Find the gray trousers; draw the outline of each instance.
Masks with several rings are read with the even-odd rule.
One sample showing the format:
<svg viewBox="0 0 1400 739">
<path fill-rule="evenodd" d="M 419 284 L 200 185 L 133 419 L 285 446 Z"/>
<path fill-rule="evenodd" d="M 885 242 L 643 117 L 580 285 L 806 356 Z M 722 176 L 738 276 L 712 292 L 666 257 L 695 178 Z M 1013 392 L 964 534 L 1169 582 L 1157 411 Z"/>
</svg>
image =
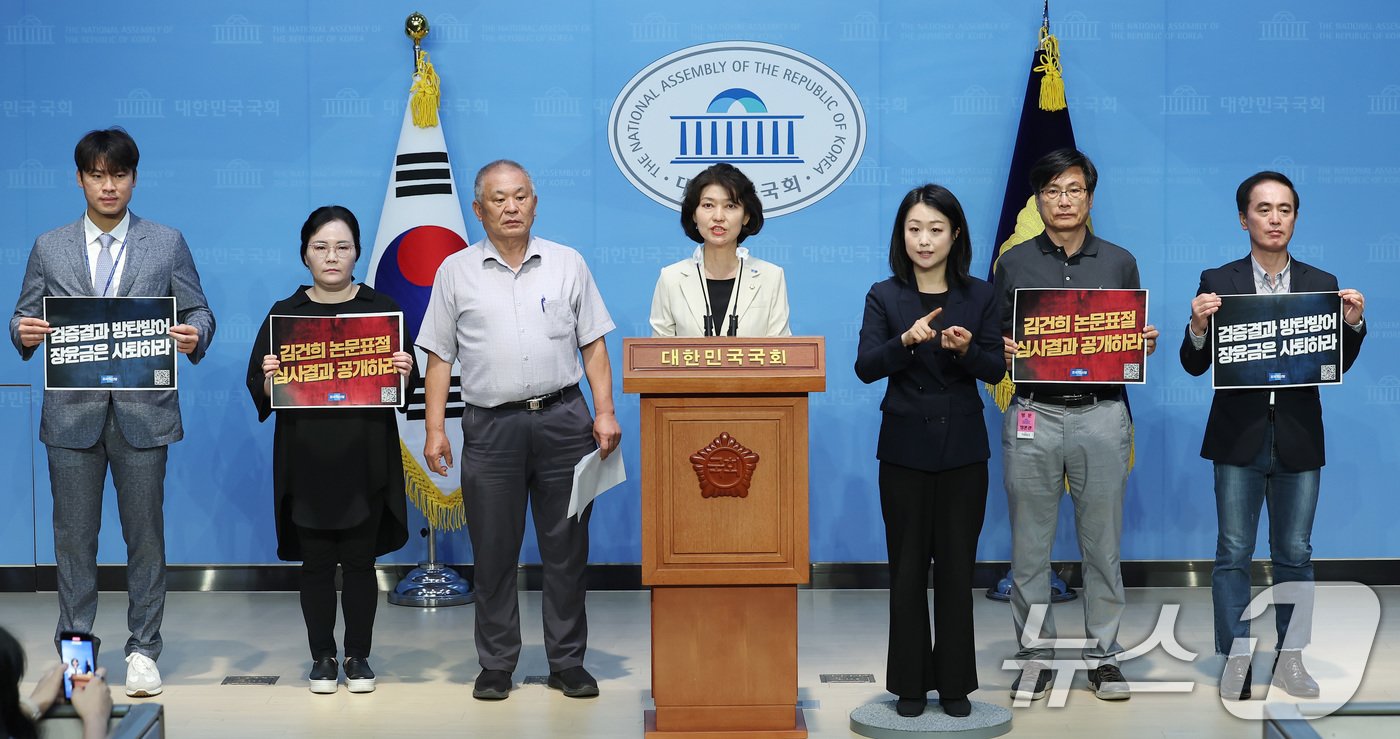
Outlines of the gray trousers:
<svg viewBox="0 0 1400 739">
<path fill-rule="evenodd" d="M 1126 600 L 1120 570 L 1122 510 L 1128 472 L 1130 425 L 1125 405 L 1116 399 L 1074 408 L 1035 402 L 1018 396 L 1006 411 L 1003 424 L 1004 479 L 1012 529 L 1012 611 L 1019 647 L 1017 660 L 1054 658 L 1053 646 L 1032 644 L 1023 636 L 1032 604 L 1048 604 L 1039 637 L 1054 640 L 1056 633 L 1052 609 L 1048 608 L 1050 592 L 1049 573 L 1060 500 L 1068 480 L 1082 558 L 1086 633 L 1094 643 L 1084 652 L 1084 658 L 1114 665 L 1123 647 L 1116 641 Z M 1017 439 L 1018 412 L 1029 410 L 1037 414 L 1033 439 Z"/>
<path fill-rule="evenodd" d="M 63 631 L 92 632 L 98 605 L 97 572 L 98 536 L 102 521 L 102 503 L 106 474 L 110 465 L 118 502 L 123 537 L 127 546 L 128 626 L 131 634 L 125 646 L 125 653 L 138 652 L 157 660 L 163 647 L 160 634 L 166 594 L 166 570 L 163 507 L 167 447 L 135 448 L 125 441 L 110 405 L 98 443 L 84 450 L 47 446 L 53 505 L 53 519 L 60 613 L 55 638 Z"/>
<path fill-rule="evenodd" d="M 592 418 L 580 391 L 575 387 L 559 402 L 540 411 L 485 409 L 468 405 L 463 415 L 464 443 L 460 466 L 467 526 L 474 554 L 475 640 L 481 668 L 514 672 L 522 648 L 517 588 L 517 568 L 524 532 L 527 500 L 532 513 L 543 567 L 543 636 L 550 669 L 555 672 L 583 664 L 587 638 L 584 573 L 588 557 L 588 523 L 593 508 L 589 506 L 581 522 L 566 516 L 572 488 L 573 468 L 580 458 L 597 448 L 592 435 Z"/>
</svg>

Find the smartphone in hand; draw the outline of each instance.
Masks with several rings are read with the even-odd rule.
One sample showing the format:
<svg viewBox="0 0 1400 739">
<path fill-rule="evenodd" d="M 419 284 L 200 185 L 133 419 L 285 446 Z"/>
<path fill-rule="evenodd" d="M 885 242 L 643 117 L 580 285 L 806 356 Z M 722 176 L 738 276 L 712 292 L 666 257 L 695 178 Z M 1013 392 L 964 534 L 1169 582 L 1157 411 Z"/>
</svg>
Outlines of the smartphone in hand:
<svg viewBox="0 0 1400 739">
<path fill-rule="evenodd" d="M 71 631 L 63 631 L 59 638 L 59 651 L 65 666 L 63 681 L 63 695 L 65 701 L 70 701 L 75 687 L 83 686 L 94 677 L 97 663 L 97 641 L 90 633 Z"/>
</svg>

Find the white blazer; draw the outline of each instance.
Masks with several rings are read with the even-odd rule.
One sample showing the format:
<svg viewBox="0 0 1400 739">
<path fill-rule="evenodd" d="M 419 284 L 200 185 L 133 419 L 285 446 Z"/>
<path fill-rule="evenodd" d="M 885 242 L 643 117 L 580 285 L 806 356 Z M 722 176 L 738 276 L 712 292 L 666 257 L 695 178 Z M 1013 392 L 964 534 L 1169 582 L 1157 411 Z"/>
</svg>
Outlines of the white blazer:
<svg viewBox="0 0 1400 739">
<path fill-rule="evenodd" d="M 739 317 L 737 335 L 741 337 L 791 336 L 788 302 L 784 271 L 776 265 L 751 256 L 741 262 L 741 275 L 727 310 L 717 312 L 724 320 L 726 330 L 729 315 L 736 313 Z M 702 293 L 699 264 L 694 257 L 663 267 L 657 280 L 650 315 L 653 337 L 671 336 L 696 337 L 704 335 L 705 297 Z"/>
</svg>

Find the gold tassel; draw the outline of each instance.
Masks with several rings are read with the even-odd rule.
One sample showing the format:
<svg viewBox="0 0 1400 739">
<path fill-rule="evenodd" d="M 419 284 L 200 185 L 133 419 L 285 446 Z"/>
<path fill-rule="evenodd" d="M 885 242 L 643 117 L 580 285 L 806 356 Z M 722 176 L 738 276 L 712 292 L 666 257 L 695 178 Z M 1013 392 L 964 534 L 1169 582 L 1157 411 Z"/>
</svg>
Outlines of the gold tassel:
<svg viewBox="0 0 1400 739">
<path fill-rule="evenodd" d="M 997 253 L 998 258 L 1013 247 L 1038 236 L 1045 228 L 1035 203 L 1035 195 L 1031 195 L 1018 215 L 1013 231 L 1000 246 Z M 1015 384 L 1008 373 L 998 384 L 984 383 L 986 391 L 1003 414 L 1008 407 L 1015 392 Z"/>
<path fill-rule="evenodd" d="M 424 515 L 434 530 L 441 531 L 460 530 L 465 524 L 465 512 L 461 489 L 456 490 L 450 495 L 444 495 L 428 476 L 418 465 L 414 455 L 401 440 L 400 446 L 405 476 L 405 489 L 407 497 Z"/>
<path fill-rule="evenodd" d="M 440 81 L 429 59 L 427 51 L 418 50 L 417 65 L 410 93 L 410 103 L 412 110 L 413 124 L 421 128 L 435 127 L 439 124 L 438 111 L 440 100 Z"/>
<path fill-rule="evenodd" d="M 1057 38 L 1049 33 L 1048 28 L 1043 26 L 1040 32 L 1040 47 L 1039 64 L 1032 71 L 1043 72 L 1039 98 L 1039 108 L 1045 111 L 1052 112 L 1066 109 L 1067 105 Z"/>
<path fill-rule="evenodd" d="M 1005 413 L 1010 404 L 1015 392 L 1015 383 L 1010 379 L 1009 372 L 997 385 L 985 384 L 986 390 L 1002 413 Z"/>
</svg>

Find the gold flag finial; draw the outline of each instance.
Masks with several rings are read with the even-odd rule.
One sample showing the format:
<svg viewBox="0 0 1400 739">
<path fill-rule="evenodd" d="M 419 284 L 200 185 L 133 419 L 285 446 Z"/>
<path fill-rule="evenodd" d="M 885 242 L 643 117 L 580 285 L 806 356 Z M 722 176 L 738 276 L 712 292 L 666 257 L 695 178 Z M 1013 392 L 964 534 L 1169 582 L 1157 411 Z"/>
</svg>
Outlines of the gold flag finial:
<svg viewBox="0 0 1400 739">
<path fill-rule="evenodd" d="M 425 51 L 421 47 L 421 41 L 430 31 L 428 20 L 420 12 L 414 12 L 407 17 L 405 23 L 405 34 L 414 41 L 414 79 L 410 93 L 410 103 L 414 125 L 421 127 L 438 126 L 438 109 L 440 102 L 440 81 Z"/>
<path fill-rule="evenodd" d="M 405 34 L 413 39 L 415 47 L 419 45 L 421 41 L 429 32 L 429 24 L 425 16 L 418 12 L 414 12 L 406 18 L 405 25 Z"/>
</svg>

